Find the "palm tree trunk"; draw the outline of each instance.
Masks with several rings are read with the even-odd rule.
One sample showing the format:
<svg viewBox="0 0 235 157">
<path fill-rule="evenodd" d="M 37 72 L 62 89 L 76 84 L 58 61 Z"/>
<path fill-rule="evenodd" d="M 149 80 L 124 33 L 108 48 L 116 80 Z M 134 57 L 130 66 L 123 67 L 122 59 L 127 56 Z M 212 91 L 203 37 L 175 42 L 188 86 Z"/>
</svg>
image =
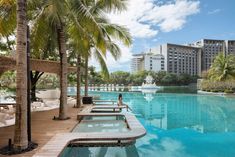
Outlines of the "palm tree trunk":
<svg viewBox="0 0 235 157">
<path fill-rule="evenodd" d="M 76 106 L 78 109 L 81 105 L 81 95 L 80 91 L 81 85 L 81 77 L 80 79 L 81 74 L 79 73 L 81 73 L 80 69 L 81 63 L 81 57 L 78 53 L 77 58 L 77 102 Z"/>
<path fill-rule="evenodd" d="M 61 87 L 60 100 L 59 117 L 60 120 L 63 120 L 68 118 L 67 115 L 67 58 L 66 49 L 65 36 L 63 28 L 63 26 L 59 26 L 61 27 L 57 29 L 58 37 L 58 42 L 59 48 L 61 72 L 60 75 L 60 89 Z"/>
<path fill-rule="evenodd" d="M 84 91 L 86 97 L 87 95 L 88 97 L 88 56 L 86 56 L 85 61 L 85 93 Z"/>
<path fill-rule="evenodd" d="M 27 130 L 27 74 L 27 29 L 26 8 L 26 0 L 17 0 L 17 26 L 16 53 L 16 72 L 17 70 L 16 79 L 16 112 L 15 114 L 16 118 L 14 130 L 14 148 L 20 150 L 24 149 L 28 147 Z"/>
</svg>

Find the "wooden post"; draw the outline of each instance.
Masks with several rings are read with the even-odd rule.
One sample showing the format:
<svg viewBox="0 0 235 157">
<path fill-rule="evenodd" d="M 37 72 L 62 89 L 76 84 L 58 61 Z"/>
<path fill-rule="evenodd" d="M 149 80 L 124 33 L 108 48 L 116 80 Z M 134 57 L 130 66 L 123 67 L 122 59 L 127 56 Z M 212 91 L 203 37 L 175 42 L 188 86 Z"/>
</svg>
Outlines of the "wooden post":
<svg viewBox="0 0 235 157">
<path fill-rule="evenodd" d="M 27 27 L 27 129 L 28 141 L 31 142 L 31 105 L 30 94 L 31 96 L 30 91 L 30 86 L 31 82 L 30 77 L 30 30 L 28 24 Z"/>
</svg>

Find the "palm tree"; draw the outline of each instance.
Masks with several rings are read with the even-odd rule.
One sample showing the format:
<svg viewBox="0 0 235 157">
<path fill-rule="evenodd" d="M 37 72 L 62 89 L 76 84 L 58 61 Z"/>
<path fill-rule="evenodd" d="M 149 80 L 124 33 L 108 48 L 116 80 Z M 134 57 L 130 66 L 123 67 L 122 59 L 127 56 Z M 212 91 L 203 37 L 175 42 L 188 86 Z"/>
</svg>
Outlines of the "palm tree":
<svg viewBox="0 0 235 157">
<path fill-rule="evenodd" d="M 108 69 L 106 65 L 106 63 L 104 59 L 106 58 L 106 51 L 111 53 L 111 54 L 115 59 L 116 60 L 121 56 L 121 52 L 119 46 L 112 40 L 115 39 L 120 41 L 124 44 L 128 46 L 131 44 L 131 38 L 129 33 L 127 29 L 121 26 L 115 24 L 111 24 L 105 15 L 105 12 L 109 12 L 114 10 L 118 10 L 121 11 L 125 9 L 126 5 L 125 1 L 121 1 L 121 0 L 114 1 L 106 0 L 105 2 L 101 0 L 99 1 L 91 1 L 88 3 L 84 3 L 94 18 L 96 20 L 100 30 L 102 31 L 103 38 L 105 39 L 105 43 L 98 43 L 90 38 L 91 36 L 92 35 L 88 35 L 89 44 L 87 45 L 88 53 L 84 56 L 85 60 L 85 96 L 89 95 L 88 94 L 88 58 L 92 55 L 96 56 L 95 57 L 99 62 L 101 66 L 102 72 L 105 77 L 108 77 Z M 81 25 L 84 21 L 80 21 Z M 99 49 L 102 48 L 104 49 Z"/>
<path fill-rule="evenodd" d="M 26 7 L 26 0 L 17 0 L 17 31 L 16 38 L 16 58 L 17 64 L 16 69 L 17 73 L 16 78 L 16 117 L 15 128 L 14 141 L 14 145 L 15 149 L 19 149 L 20 150 L 24 149 L 28 147 L 27 130 L 27 74 L 27 61 L 26 63 L 27 57 L 27 53 L 26 55 L 27 47 L 27 28 Z"/>
<path fill-rule="evenodd" d="M 214 60 L 214 61 L 210 69 L 209 70 L 208 74 L 210 79 L 216 81 L 225 81 L 230 79 L 234 79 L 235 77 L 235 56 L 233 55 L 226 55 L 222 53 L 219 53 Z"/>
<path fill-rule="evenodd" d="M 88 10 L 83 4 L 81 1 L 68 0 L 56 1 L 52 0 L 48 0 L 41 6 L 43 6 L 40 13 L 38 15 L 35 23 L 39 25 L 38 28 L 45 31 L 45 23 L 47 23 L 47 25 L 51 26 L 57 34 L 58 46 L 60 56 L 61 66 L 61 73 L 60 78 L 61 76 L 60 83 L 61 89 L 60 106 L 59 119 L 66 119 L 67 117 L 67 65 L 66 42 L 66 30 L 68 29 L 68 25 L 72 21 L 75 27 L 80 31 L 86 32 L 87 31 L 92 32 L 97 35 L 93 37 L 99 42 L 102 43 L 103 41 L 101 34 L 101 32 L 97 29 L 97 25 L 93 18 L 90 14 Z M 83 27 L 81 27 L 78 21 L 78 18 L 83 19 L 81 20 L 86 21 L 87 25 Z M 39 30 L 38 36 L 41 36 L 41 34 L 46 32 L 40 32 Z M 85 27 L 89 25 L 89 27 Z M 44 41 L 46 40 L 42 40 L 42 42 Z M 70 38 L 69 35 L 68 38 Z"/>
</svg>

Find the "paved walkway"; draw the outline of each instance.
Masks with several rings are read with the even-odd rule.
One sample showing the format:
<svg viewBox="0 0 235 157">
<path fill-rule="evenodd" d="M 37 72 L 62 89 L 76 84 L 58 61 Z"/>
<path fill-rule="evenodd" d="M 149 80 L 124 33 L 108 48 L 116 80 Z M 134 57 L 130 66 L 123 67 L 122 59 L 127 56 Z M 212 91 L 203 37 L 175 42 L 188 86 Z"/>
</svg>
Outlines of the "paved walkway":
<svg viewBox="0 0 235 157">
<path fill-rule="evenodd" d="M 58 115 L 59 111 L 56 109 L 48 111 L 34 112 L 32 114 L 32 136 L 33 142 L 35 142 L 39 144 L 38 148 L 34 150 L 33 151 L 18 155 L 14 155 L 11 157 L 29 157 L 33 156 L 36 152 L 38 150 L 44 145 L 57 133 L 66 133 L 70 132 L 77 123 L 77 117 L 78 109 L 70 107 L 69 106 L 68 112 L 71 119 L 63 121 L 56 121 L 52 120 L 53 117 Z M 14 126 L 12 126 L 8 127 L 0 128 L 0 147 L 4 146 L 8 143 L 8 139 L 11 138 L 13 139 L 14 130 Z M 7 156 L 0 155 L 0 157 L 5 157 Z"/>
</svg>

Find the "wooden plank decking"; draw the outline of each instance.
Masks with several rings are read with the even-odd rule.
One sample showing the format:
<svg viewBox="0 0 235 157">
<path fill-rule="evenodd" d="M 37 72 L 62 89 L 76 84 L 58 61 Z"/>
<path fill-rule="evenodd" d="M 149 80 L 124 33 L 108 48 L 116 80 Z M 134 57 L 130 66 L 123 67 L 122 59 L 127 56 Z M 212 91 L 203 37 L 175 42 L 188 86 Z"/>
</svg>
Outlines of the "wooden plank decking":
<svg viewBox="0 0 235 157">
<path fill-rule="evenodd" d="M 51 111 L 33 112 L 32 115 L 32 137 L 33 141 L 39 144 L 39 147 L 33 151 L 18 155 L 12 155 L 12 157 L 31 157 L 56 134 L 59 133 L 66 133 L 70 132 L 77 123 L 77 117 L 78 109 L 70 107 L 69 106 L 68 112 L 71 119 L 63 121 L 56 121 L 52 120 L 53 117 L 58 115 L 59 112 L 58 109 L 50 110 Z M 12 126 L 8 127 L 0 128 L 0 147 L 2 147 L 6 145 L 8 141 L 9 137 L 13 139 L 14 130 L 14 126 Z M 0 155 L 0 157 L 5 157 L 7 156 Z"/>
<path fill-rule="evenodd" d="M 52 157 L 58 156 L 65 146 L 71 141 L 91 141 L 98 140 L 96 141 L 109 140 L 134 140 L 145 135 L 146 131 L 134 115 L 128 114 L 122 114 L 120 115 L 124 116 L 130 129 L 130 131 L 123 133 L 111 133 L 107 134 L 95 132 L 93 133 L 72 133 L 70 132 L 78 122 L 77 119 L 78 112 L 82 110 L 74 108 L 70 107 L 68 112 L 71 119 L 64 121 L 55 121 L 51 119 L 56 115 L 58 115 L 58 108 L 50 111 L 34 112 L 32 114 L 32 137 L 33 141 L 39 144 L 39 147 L 33 151 L 18 155 L 14 155 L 13 157 L 29 157 L 33 156 L 38 157 Z M 14 125 L 10 127 L 0 128 L 0 148 L 6 145 L 9 138 L 13 138 Z M 0 157 L 5 157 L 7 156 L 0 155 Z M 88 110 L 89 107 L 83 108 Z"/>
</svg>

